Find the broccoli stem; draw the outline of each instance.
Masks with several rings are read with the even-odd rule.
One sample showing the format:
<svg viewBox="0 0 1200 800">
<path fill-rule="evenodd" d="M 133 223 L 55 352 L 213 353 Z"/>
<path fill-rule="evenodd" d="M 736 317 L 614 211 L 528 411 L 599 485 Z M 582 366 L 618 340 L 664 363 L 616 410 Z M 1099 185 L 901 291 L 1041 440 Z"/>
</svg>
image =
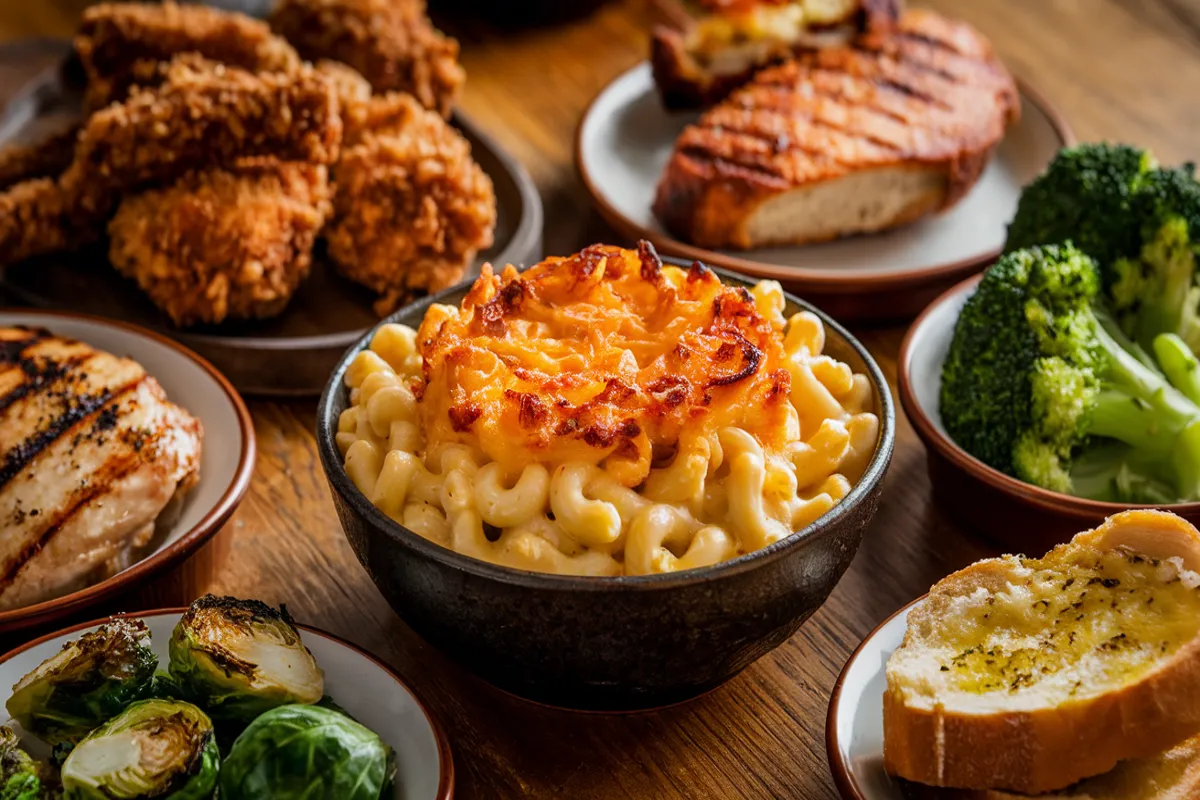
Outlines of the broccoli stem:
<svg viewBox="0 0 1200 800">
<path fill-rule="evenodd" d="M 1175 452 L 1177 445 L 1195 450 L 1184 457 L 1200 467 L 1200 449 L 1180 440 L 1180 433 L 1200 417 L 1200 408 L 1167 382 L 1163 376 L 1140 362 L 1134 355 L 1120 347 L 1101 325 L 1096 325 L 1096 335 L 1101 353 L 1107 357 L 1107 368 L 1103 373 L 1104 386 L 1096 398 L 1090 430 L 1092 434 L 1111 438 L 1124 442 L 1149 454 L 1166 457 Z"/>
<path fill-rule="evenodd" d="M 1180 337 L 1174 334 L 1162 334 L 1154 339 L 1153 347 L 1155 355 L 1162 370 L 1171 384 L 1193 402 L 1200 403 L 1200 362 L 1191 349 Z"/>
<path fill-rule="evenodd" d="M 1181 502 L 1200 500 L 1200 448 L 1200 420 L 1196 420 L 1181 432 L 1172 456 L 1172 461 L 1179 490 Z"/>
<path fill-rule="evenodd" d="M 1116 442 L 1087 447 L 1073 462 L 1070 473 L 1072 494 L 1083 498 L 1101 501 L 1140 504 L 1170 504 L 1179 500 L 1178 492 L 1153 469 L 1153 464 L 1141 463 L 1140 455 L 1130 447 Z"/>
</svg>

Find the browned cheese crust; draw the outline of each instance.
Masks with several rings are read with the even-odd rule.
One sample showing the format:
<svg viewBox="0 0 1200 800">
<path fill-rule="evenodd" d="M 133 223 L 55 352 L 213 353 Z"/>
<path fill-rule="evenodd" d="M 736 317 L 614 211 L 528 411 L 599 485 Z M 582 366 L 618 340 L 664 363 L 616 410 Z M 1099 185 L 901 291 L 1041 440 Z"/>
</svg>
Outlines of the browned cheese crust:
<svg viewBox="0 0 1200 800">
<path fill-rule="evenodd" d="M 281 0 L 271 17 L 271 27 L 295 46 L 302 56 L 310 60 L 331 59 L 349 64 L 364 76 L 377 93 L 400 91 L 413 95 L 427 108 L 448 118 L 465 82 L 465 73 L 458 61 L 459 47 L 457 41 L 442 34 L 433 27 L 427 16 L 424 2 L 420 0 Z"/>
<path fill-rule="evenodd" d="M 228 318 L 265 318 L 280 313 L 310 270 L 313 245 L 330 207 L 326 167 L 259 159 L 240 164 L 235 170 L 212 169 L 188 174 L 168 188 L 152 190 L 125 198 L 109 225 L 111 262 L 118 271 L 134 280 L 177 326 L 221 322 Z"/>
<path fill-rule="evenodd" d="M 495 194 L 490 178 L 473 160 L 469 143 L 437 114 L 426 110 L 407 94 L 392 94 L 373 99 L 362 128 L 349 132 L 348 145 L 334 171 L 336 187 L 333 222 L 325 232 L 329 255 L 344 275 L 382 295 L 376 309 L 385 314 L 415 293 L 434 292 L 460 281 L 478 251 L 491 245 L 496 217 Z"/>
</svg>

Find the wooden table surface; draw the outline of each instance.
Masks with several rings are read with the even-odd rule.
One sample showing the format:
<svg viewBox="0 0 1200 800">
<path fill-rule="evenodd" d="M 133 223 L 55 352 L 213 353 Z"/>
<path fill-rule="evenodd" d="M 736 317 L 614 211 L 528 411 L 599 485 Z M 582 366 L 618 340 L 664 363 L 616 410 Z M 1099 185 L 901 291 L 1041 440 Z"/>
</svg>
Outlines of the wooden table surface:
<svg viewBox="0 0 1200 800">
<path fill-rule="evenodd" d="M 318 461 L 313 434 L 314 402 L 251 402 L 260 449 L 251 491 L 228 527 L 233 553 L 212 590 L 289 604 L 298 619 L 345 636 L 393 665 L 440 718 L 452 741 L 459 798 L 834 798 L 823 746 L 828 695 L 849 652 L 875 625 L 947 573 L 995 551 L 964 523 L 943 513 L 931 492 L 923 448 L 903 417 L 881 507 L 850 570 L 827 603 L 791 640 L 722 688 L 688 705 L 655 713 L 627 716 L 578 715 L 536 707 L 501 694 L 459 668 L 415 636 L 388 607 L 344 541 Z M 1200 0 L 937 0 L 928 5 L 965 17 L 990 36 L 1009 66 L 1059 105 L 1081 140 L 1116 139 L 1149 145 L 1165 162 L 1200 157 Z M 647 0 L 624 0 L 576 24 L 508 35 L 456 19 L 449 23 L 460 37 L 469 80 L 463 108 L 529 168 L 546 202 L 546 252 L 563 255 L 591 242 L 618 240 L 592 210 L 571 162 L 574 130 L 586 104 L 609 80 L 644 57 L 653 13 Z M 7 0 L 0 4 L 0 39 L 70 35 L 84 3 L 79 0 Z M 856 329 L 891 380 L 904 327 Z M 123 601 L 124 607 L 149 602 L 153 594 Z"/>
</svg>

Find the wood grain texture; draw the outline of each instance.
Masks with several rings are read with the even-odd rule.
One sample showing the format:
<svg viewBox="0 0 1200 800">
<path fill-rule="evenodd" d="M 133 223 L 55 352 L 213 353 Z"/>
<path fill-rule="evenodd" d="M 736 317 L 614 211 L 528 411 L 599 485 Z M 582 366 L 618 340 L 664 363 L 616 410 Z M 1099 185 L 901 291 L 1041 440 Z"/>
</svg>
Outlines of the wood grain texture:
<svg viewBox="0 0 1200 800">
<path fill-rule="evenodd" d="M 874 625 L 952 570 L 996 551 L 968 526 L 941 511 L 926 474 L 924 450 L 903 418 L 881 508 L 852 567 L 825 607 L 790 641 L 727 685 L 691 704 L 659 712 L 625 717 L 578 715 L 536 707 L 501 694 L 461 670 L 416 637 L 385 604 L 343 540 L 314 448 L 312 403 L 251 403 L 259 439 L 258 469 L 248 497 L 225 531 L 232 553 L 213 590 L 287 603 L 299 619 L 346 637 L 391 663 L 440 716 L 452 740 L 461 798 L 834 798 L 822 741 L 828 694 L 848 653 Z M 1200 105 L 1193 99 L 1200 82 L 1200 0 L 934 0 L 927 5 L 964 17 L 987 33 L 1015 73 L 1031 79 L 1060 106 L 1082 139 L 1123 139 L 1151 146 L 1165 162 L 1197 157 Z M 531 170 L 546 203 L 546 251 L 558 254 L 615 236 L 591 210 L 571 160 L 573 132 L 586 102 L 612 78 L 644 57 L 654 12 L 646 0 L 622 0 L 581 21 L 554 28 L 503 34 L 466 20 L 441 20 L 461 38 L 469 80 L 463 108 Z M 79 0 L 0 3 L 0 39 L 70 34 L 83 3 Z M 903 327 L 856 330 L 892 380 Z M 168 578 L 121 604 L 126 610 L 182 601 L 181 589 Z M 0 84 L 0 98 L 14 87 Z"/>
</svg>

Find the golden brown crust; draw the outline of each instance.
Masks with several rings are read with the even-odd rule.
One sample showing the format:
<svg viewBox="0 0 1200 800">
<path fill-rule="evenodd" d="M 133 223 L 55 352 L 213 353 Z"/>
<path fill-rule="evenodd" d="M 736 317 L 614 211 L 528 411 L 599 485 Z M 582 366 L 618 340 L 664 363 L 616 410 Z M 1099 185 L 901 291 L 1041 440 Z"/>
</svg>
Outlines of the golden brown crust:
<svg viewBox="0 0 1200 800">
<path fill-rule="evenodd" d="M 900 780 L 902 794 L 909 800 L 1192 800 L 1200 795 L 1200 737 L 1195 737 L 1174 748 L 1151 758 L 1124 761 L 1109 772 L 1054 793 L 1037 795 L 1016 794 L 1000 790 L 967 790 L 932 787 Z"/>
<path fill-rule="evenodd" d="M 32 145 L 11 145 L 0 149 L 0 190 L 6 189 L 18 183 L 37 178 L 57 178 L 72 162 L 80 125 L 73 125 Z"/>
<path fill-rule="evenodd" d="M 0 264 L 16 263 L 34 256 L 73 248 L 93 241 L 98 237 L 93 227 L 75 224 L 70 199 L 53 179 L 39 178 L 20 183 L 0 194 Z"/>
<path fill-rule="evenodd" d="M 271 15 L 271 27 L 293 44 L 303 56 L 311 60 L 332 59 L 349 64 L 364 76 L 378 93 L 398 91 L 413 95 L 427 108 L 448 118 L 465 82 L 465 73 L 458 63 L 458 42 L 435 30 L 426 15 L 424 2 L 416 0 L 282 0 Z"/>
<path fill-rule="evenodd" d="M 867 34 L 849 46 L 808 53 L 789 63 L 759 73 L 752 82 L 709 111 L 682 133 L 658 187 L 654 211 L 670 232 L 686 241 L 704 247 L 753 247 L 745 224 L 763 202 L 781 193 L 871 169 L 902 167 L 933 169 L 944 172 L 946 191 L 940 202 L 916 207 L 894 222 L 905 222 L 929 211 L 947 208 L 961 198 L 979 178 L 992 150 L 1019 112 L 1019 98 L 1014 82 L 982 36 L 966 25 L 921 10 L 905 13 L 896 32 Z"/>
<path fill-rule="evenodd" d="M 813 43 L 807 40 L 793 45 L 781 43 L 765 48 L 742 70 L 730 72 L 717 72 L 706 65 L 705 60 L 689 48 L 689 29 L 660 24 L 652 31 L 650 60 L 654 78 L 663 106 L 672 111 L 705 108 L 714 105 L 751 80 L 760 69 L 778 64 L 812 49 Z M 862 0 L 858 4 L 859 10 L 853 18 L 845 20 L 845 25 L 853 32 L 882 32 L 892 29 L 900 15 L 903 0 Z M 715 13 L 743 12 L 758 5 L 785 5 L 785 0 L 711 0 L 701 3 Z"/>
<path fill-rule="evenodd" d="M 118 271 L 137 282 L 147 294 L 178 326 L 221 322 L 228 318 L 260 318 L 278 315 L 309 271 L 313 245 L 329 210 L 329 189 L 324 166 L 256 159 L 243 162 L 234 170 L 213 169 L 188 174 L 169 187 L 126 197 L 109 225 L 111 262 Z"/>
<path fill-rule="evenodd" d="M 86 9 L 74 44 L 88 78 L 85 108 L 97 109 L 124 98 L 133 84 L 133 67 L 140 61 L 167 61 L 179 53 L 192 52 L 216 62 L 242 68 L 252 72 L 269 71 L 290 72 L 300 67 L 300 57 L 286 41 L 272 34 L 267 24 L 239 13 L 227 12 L 200 5 L 179 5 L 169 0 L 161 4 L 133 3 L 102 3 Z"/>
<path fill-rule="evenodd" d="M 889 774 L 926 785 L 981 790 L 990 789 L 1036 794 L 1062 789 L 1080 780 L 1108 772 L 1122 760 L 1155 757 L 1200 732 L 1200 637 L 1196 637 L 1144 676 L 1118 690 L 1056 706 L 1015 712 L 966 713 L 941 707 L 919 708 L 905 702 L 901 688 L 890 682 L 884 697 L 884 765 Z M 1116 515 L 1095 531 L 1081 534 L 1072 545 L 1115 549 L 1124 548 L 1137 555 L 1145 542 L 1158 542 L 1146 557 L 1182 556 L 1187 563 L 1200 558 L 1200 532 L 1179 517 L 1155 511 L 1131 511 Z M 1010 579 L 1006 564 L 994 560 L 977 563 L 950 576 L 931 589 L 929 600 L 910 615 L 906 646 L 924 620 L 934 625 L 951 598 Z"/>
<path fill-rule="evenodd" d="M 436 292 L 459 281 L 479 250 L 491 245 L 496 216 L 495 196 L 491 180 L 472 159 L 469 143 L 438 115 L 425 109 L 408 95 L 396 94 L 374 98 L 367 113 L 368 123 L 354 134 L 334 172 L 336 187 L 333 222 L 325 232 L 330 257 L 345 276 L 381 294 L 377 309 L 382 315 L 416 292 Z"/>
<path fill-rule="evenodd" d="M 187 171 L 208 166 L 229 166 L 241 158 L 261 155 L 327 165 L 336 160 L 342 132 L 337 98 L 328 79 L 308 68 L 290 76 L 279 73 L 257 74 L 183 57 L 165 66 L 165 83 L 153 90 L 136 89 L 129 99 L 92 114 L 81 131 L 75 161 L 59 181 L 83 211 L 103 220 L 122 193 L 153 183 L 169 183 Z"/>
</svg>

